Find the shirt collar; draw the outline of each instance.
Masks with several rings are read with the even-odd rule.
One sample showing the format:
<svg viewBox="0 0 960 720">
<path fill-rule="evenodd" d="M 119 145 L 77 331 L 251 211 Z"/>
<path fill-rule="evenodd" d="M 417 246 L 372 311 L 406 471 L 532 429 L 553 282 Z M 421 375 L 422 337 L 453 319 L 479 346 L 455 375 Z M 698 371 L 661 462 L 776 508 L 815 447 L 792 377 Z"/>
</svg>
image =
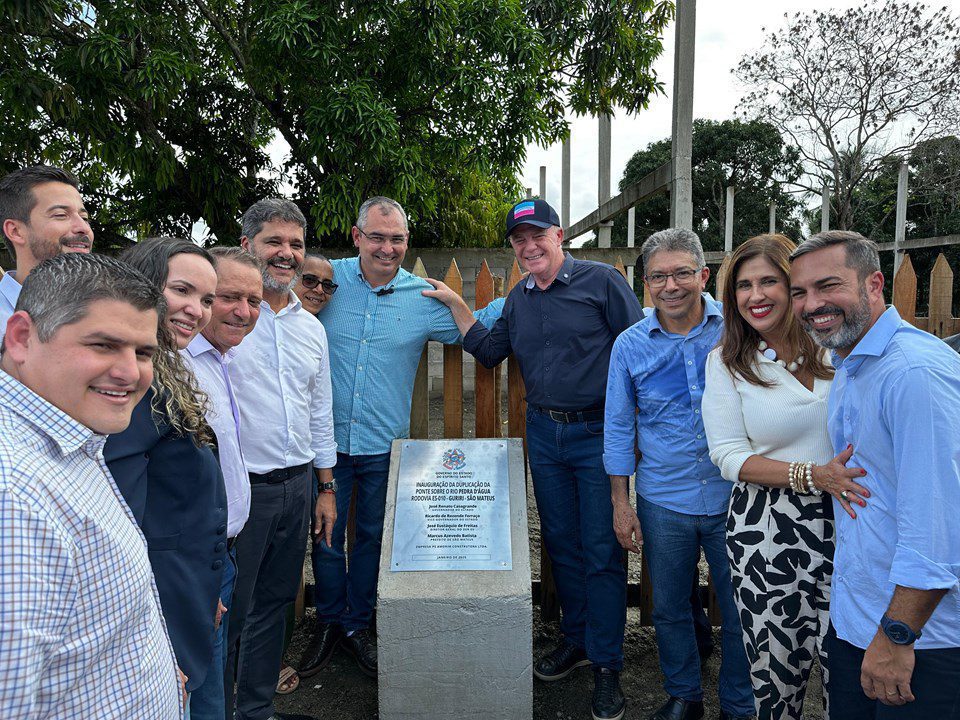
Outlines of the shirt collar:
<svg viewBox="0 0 960 720">
<path fill-rule="evenodd" d="M 833 356 L 835 367 L 840 367 L 846 363 L 849 371 L 851 362 L 855 368 L 868 356 L 881 356 L 903 322 L 895 306 L 889 306 L 853 348 L 846 358 L 840 358 L 835 352 Z"/>
<path fill-rule="evenodd" d="M 293 291 L 290 289 L 289 294 L 288 303 L 280 311 L 275 313 L 267 300 L 261 300 L 261 311 L 266 310 L 273 315 L 277 316 L 289 313 L 296 312 L 302 308 L 302 303 Z"/>
<path fill-rule="evenodd" d="M 564 252 L 564 260 L 560 268 L 556 277 L 553 282 L 560 282 L 568 286 L 571 282 L 574 260 L 573 256 L 568 252 Z M 526 281 L 524 286 L 525 290 L 530 290 L 535 287 L 536 281 L 532 273 L 528 273 Z"/>
<path fill-rule="evenodd" d="M 21 417 L 46 435 L 57 444 L 64 455 L 77 451 L 89 441 L 96 438 L 102 441 L 105 437 L 98 434 L 53 405 L 3 370 L 0 370 L 0 404 L 15 414 Z"/>
<path fill-rule="evenodd" d="M 722 304 L 714 299 L 711 294 L 707 292 L 702 292 L 701 296 L 704 306 L 704 312 L 702 320 L 698 325 L 691 329 L 691 332 L 706 325 L 709 319 L 713 317 L 719 318 L 721 322 L 723 318 L 722 311 Z M 663 328 L 660 322 L 658 314 L 655 309 L 646 317 L 649 318 L 648 334 L 652 334 L 655 329 L 665 334 L 671 334 Z"/>
<path fill-rule="evenodd" d="M 9 271 L 4 274 L 0 281 L 0 293 L 9 301 L 11 306 L 15 308 L 22 286 L 15 278 L 15 271 Z"/>
<path fill-rule="evenodd" d="M 226 353 L 222 353 L 207 340 L 202 334 L 198 334 L 185 350 L 190 356 L 194 358 L 206 353 L 212 353 L 217 359 L 227 363 L 236 355 L 237 347 L 232 347 L 228 349 Z"/>
</svg>

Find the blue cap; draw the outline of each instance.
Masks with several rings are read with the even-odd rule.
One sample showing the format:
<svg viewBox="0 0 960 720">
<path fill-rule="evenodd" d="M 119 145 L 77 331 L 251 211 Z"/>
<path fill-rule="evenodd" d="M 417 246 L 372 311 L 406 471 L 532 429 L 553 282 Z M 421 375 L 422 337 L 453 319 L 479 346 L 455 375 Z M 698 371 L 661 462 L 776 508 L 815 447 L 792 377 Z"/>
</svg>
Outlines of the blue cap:
<svg viewBox="0 0 960 720">
<path fill-rule="evenodd" d="M 505 227 L 505 236 L 508 237 L 514 228 L 522 224 L 529 224 L 541 228 L 560 227 L 560 220 L 558 214 L 544 199 L 528 199 L 518 203 L 507 213 Z"/>
</svg>

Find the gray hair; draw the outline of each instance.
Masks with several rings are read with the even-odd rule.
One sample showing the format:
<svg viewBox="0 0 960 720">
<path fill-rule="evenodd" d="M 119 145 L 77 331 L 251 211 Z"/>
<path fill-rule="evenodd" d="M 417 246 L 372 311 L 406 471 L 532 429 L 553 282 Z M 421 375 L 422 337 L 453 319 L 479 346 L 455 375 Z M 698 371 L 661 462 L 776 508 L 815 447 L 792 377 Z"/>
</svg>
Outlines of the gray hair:
<svg viewBox="0 0 960 720">
<path fill-rule="evenodd" d="M 703 248 L 700 239 L 693 231 L 680 228 L 669 228 L 650 235 L 640 248 L 644 267 L 648 267 L 651 259 L 656 252 L 663 251 L 685 252 L 692 255 L 698 268 L 702 268 L 706 265 Z"/>
<path fill-rule="evenodd" d="M 270 222 L 287 222 L 296 224 L 305 230 L 307 225 L 306 218 L 296 204 L 290 200 L 282 198 L 265 198 L 254 203 L 243 215 L 241 221 L 242 234 L 251 241 L 261 232 L 265 223 Z"/>
<path fill-rule="evenodd" d="M 231 260 L 248 266 L 254 269 L 259 273 L 263 271 L 263 263 L 258 257 L 239 246 L 215 246 L 208 249 L 209 253 L 218 263 L 222 260 Z"/>
<path fill-rule="evenodd" d="M 409 232 L 408 218 L 404 209 L 398 202 L 390 198 L 383 196 L 374 196 L 365 201 L 360 207 L 356 224 L 356 227 L 361 230 L 365 228 L 368 218 L 369 212 L 371 208 L 378 208 L 386 215 L 389 209 L 398 212 L 403 222 L 405 232 Z"/>
<path fill-rule="evenodd" d="M 316 260 L 332 265 L 329 259 L 324 255 L 318 252 L 307 252 L 305 255 L 305 259 L 312 259 Z"/>
<path fill-rule="evenodd" d="M 838 245 L 845 247 L 846 267 L 856 270 L 860 280 L 864 279 L 873 272 L 880 271 L 880 263 L 878 247 L 876 243 L 857 232 L 842 230 L 830 230 L 813 235 L 801 243 L 790 256 L 791 263 L 797 258 L 808 253 Z"/>
<path fill-rule="evenodd" d="M 61 327 L 80 321 L 86 317 L 90 303 L 101 300 L 113 300 L 127 303 L 140 311 L 155 310 L 160 318 L 166 314 L 166 303 L 161 290 L 142 273 L 126 263 L 103 255 L 70 253 L 53 257 L 38 264 L 25 279 L 16 306 L 17 311 L 23 310 L 30 315 L 40 341 L 46 343 Z"/>
</svg>

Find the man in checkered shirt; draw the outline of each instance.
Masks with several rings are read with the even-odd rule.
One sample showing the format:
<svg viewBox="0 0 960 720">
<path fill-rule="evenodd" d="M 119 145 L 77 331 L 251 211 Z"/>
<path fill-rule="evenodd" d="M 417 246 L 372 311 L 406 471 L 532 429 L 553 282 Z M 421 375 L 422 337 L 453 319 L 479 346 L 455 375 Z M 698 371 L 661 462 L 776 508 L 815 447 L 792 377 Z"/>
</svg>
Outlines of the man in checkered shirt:
<svg viewBox="0 0 960 720">
<path fill-rule="evenodd" d="M 14 313 L 7 322 L 0 363 L 0 718 L 115 719 L 173 720 L 181 716 L 180 683 L 142 535 L 108 471 L 102 453 L 106 435 L 126 429 L 133 409 L 151 383 L 159 317 L 166 310 L 162 294 L 137 272 L 116 260 L 92 255 L 62 255 L 39 264 L 26 279 Z"/>
</svg>

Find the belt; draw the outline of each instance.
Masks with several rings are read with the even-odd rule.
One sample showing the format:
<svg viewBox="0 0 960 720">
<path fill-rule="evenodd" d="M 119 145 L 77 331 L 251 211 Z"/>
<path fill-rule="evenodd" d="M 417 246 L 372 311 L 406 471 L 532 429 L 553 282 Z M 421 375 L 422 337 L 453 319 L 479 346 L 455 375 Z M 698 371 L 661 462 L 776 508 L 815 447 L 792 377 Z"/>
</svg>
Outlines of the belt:
<svg viewBox="0 0 960 720">
<path fill-rule="evenodd" d="M 276 484 L 284 482 L 289 479 L 297 476 L 310 469 L 310 462 L 304 464 L 287 468 L 276 469 L 266 473 L 259 473 L 249 472 L 250 484 Z"/>
<path fill-rule="evenodd" d="M 604 408 L 598 408 L 576 411 L 565 411 L 553 410 L 537 406 L 535 408 L 539 413 L 547 415 L 556 422 L 565 423 L 586 422 L 590 421 L 603 420 L 604 416 Z"/>
</svg>

